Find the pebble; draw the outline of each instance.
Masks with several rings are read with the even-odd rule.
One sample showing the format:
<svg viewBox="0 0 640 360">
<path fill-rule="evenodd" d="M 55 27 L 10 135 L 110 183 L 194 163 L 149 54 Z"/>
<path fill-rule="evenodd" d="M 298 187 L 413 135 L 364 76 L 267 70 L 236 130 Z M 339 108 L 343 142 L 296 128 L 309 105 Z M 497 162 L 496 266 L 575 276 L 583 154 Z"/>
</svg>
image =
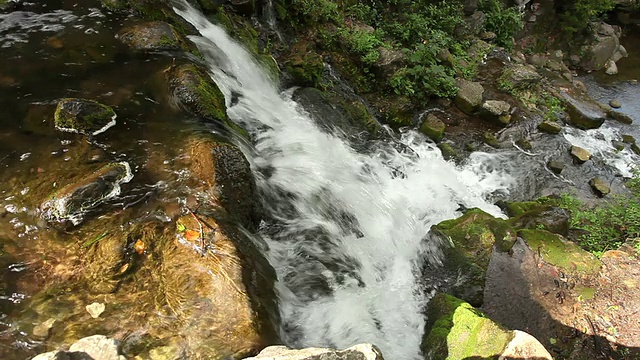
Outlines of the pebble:
<svg viewBox="0 0 640 360">
<path fill-rule="evenodd" d="M 105 304 L 95 302 L 91 304 L 86 306 L 86 309 L 93 319 L 98 318 L 105 310 Z"/>
</svg>

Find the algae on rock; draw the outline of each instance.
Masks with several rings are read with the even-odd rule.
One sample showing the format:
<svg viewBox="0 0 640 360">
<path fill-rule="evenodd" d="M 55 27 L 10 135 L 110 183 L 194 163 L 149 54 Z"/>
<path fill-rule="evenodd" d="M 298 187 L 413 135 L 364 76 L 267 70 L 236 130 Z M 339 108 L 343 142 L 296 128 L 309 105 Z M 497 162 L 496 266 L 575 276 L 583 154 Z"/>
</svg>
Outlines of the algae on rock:
<svg viewBox="0 0 640 360">
<path fill-rule="evenodd" d="M 116 114 L 112 108 L 93 100 L 70 98 L 60 100 L 54 114 L 55 127 L 59 130 L 69 132 L 74 132 L 89 135 L 96 135 L 105 131 L 109 128 L 115 125 Z"/>
</svg>

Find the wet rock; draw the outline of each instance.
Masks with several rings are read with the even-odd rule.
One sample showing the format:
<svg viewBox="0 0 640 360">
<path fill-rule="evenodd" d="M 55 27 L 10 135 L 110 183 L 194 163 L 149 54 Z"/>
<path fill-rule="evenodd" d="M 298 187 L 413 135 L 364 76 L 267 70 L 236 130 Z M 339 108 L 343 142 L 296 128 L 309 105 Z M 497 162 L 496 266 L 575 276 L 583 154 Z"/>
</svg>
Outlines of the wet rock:
<svg viewBox="0 0 640 360">
<path fill-rule="evenodd" d="M 37 337 L 40 338 L 47 338 L 51 329 L 56 321 L 56 319 L 52 318 L 51 318 L 40 324 L 36 325 L 33 329 L 32 334 Z"/>
<path fill-rule="evenodd" d="M 623 134 L 622 137 L 622 141 L 628 144 L 632 144 L 636 143 L 636 139 L 631 135 L 627 134 Z"/>
<path fill-rule="evenodd" d="M 95 335 L 78 340 L 78 341 L 69 347 L 69 352 L 83 352 L 87 354 L 95 360 L 125 360 L 124 356 L 119 355 L 118 349 L 119 343 L 115 340 L 102 335 Z"/>
<path fill-rule="evenodd" d="M 511 331 L 488 318 L 484 314 L 467 303 L 449 295 L 440 293 L 435 296 L 429 303 L 427 311 L 427 329 L 431 330 L 426 332 L 422 345 L 422 350 L 427 358 L 438 359 L 508 359 L 512 358 L 535 360 L 552 360 L 551 356 L 546 350 L 535 338 L 528 334 L 520 331 Z"/>
<path fill-rule="evenodd" d="M 225 100 L 223 95 L 215 83 L 204 69 L 192 64 L 185 64 L 178 66 L 173 66 L 165 71 L 169 84 L 173 99 L 178 106 L 195 115 L 211 120 L 221 121 L 227 123 L 228 119 L 226 111 Z"/>
<path fill-rule="evenodd" d="M 126 45 L 134 50 L 146 52 L 153 51 L 164 51 L 179 50 L 183 48 L 183 41 L 173 27 L 169 23 L 158 21 L 151 21 L 138 24 L 128 27 L 118 33 L 118 38 Z"/>
<path fill-rule="evenodd" d="M 630 147 L 632 151 L 636 154 L 640 155 L 640 146 L 635 142 L 633 143 L 632 143 Z"/>
<path fill-rule="evenodd" d="M 256 7 L 256 0 L 230 0 L 230 2 L 235 11 L 236 11 L 241 14 L 245 15 L 250 16 L 255 13 Z"/>
<path fill-rule="evenodd" d="M 492 121 L 496 121 L 504 125 L 508 125 L 511 119 L 509 112 L 511 108 L 510 104 L 504 101 L 494 100 L 488 100 L 483 103 L 480 111 L 480 115 L 486 119 Z"/>
<path fill-rule="evenodd" d="M 590 180 L 589 184 L 593 190 L 599 197 L 603 197 L 611 192 L 610 188 L 606 182 L 602 179 L 598 177 L 597 177 Z"/>
<path fill-rule="evenodd" d="M 443 142 L 443 143 L 438 144 L 438 148 L 441 150 L 443 158 L 448 161 L 449 160 L 453 160 L 457 158 L 458 156 L 457 152 L 453 147 L 451 144 Z"/>
<path fill-rule="evenodd" d="M 563 209 L 550 205 L 534 201 L 529 202 L 509 203 L 507 206 L 507 212 L 510 217 L 509 221 L 514 228 L 521 229 L 525 228 L 530 229 L 543 229 L 553 233 L 565 236 L 569 235 L 569 214 Z"/>
<path fill-rule="evenodd" d="M 560 174 L 564 169 L 565 165 L 555 160 L 552 160 L 548 162 L 547 165 L 552 172 L 556 174 Z"/>
<path fill-rule="evenodd" d="M 620 101 L 614 99 L 610 101 L 609 104 L 612 108 L 618 108 L 622 107 L 622 103 L 621 105 Z"/>
<path fill-rule="evenodd" d="M 634 119 L 630 116 L 621 112 L 612 110 L 607 111 L 608 116 L 617 121 L 624 124 L 632 124 Z"/>
<path fill-rule="evenodd" d="M 64 222 L 69 221 L 77 226 L 83 219 L 85 214 L 89 211 L 94 209 L 103 202 L 120 194 L 120 185 L 129 182 L 133 176 L 129 164 L 125 162 L 113 163 L 104 166 L 92 174 L 81 179 L 74 183 L 68 185 L 53 193 L 40 207 L 42 217 L 49 222 Z"/>
<path fill-rule="evenodd" d="M 86 306 L 86 309 L 90 316 L 95 319 L 99 317 L 105 310 L 105 304 L 101 303 L 93 303 L 91 304 Z"/>
<path fill-rule="evenodd" d="M 479 108 L 482 103 L 482 99 L 484 91 L 484 89 L 481 84 L 477 82 L 472 82 L 467 80 L 461 79 L 456 80 L 456 86 L 460 89 L 454 101 L 459 108 L 466 113 L 471 114 L 475 112 Z"/>
<path fill-rule="evenodd" d="M 490 146 L 495 148 L 499 148 L 500 144 L 498 140 L 495 135 L 491 132 L 484 132 L 482 135 L 482 141 L 486 144 Z"/>
<path fill-rule="evenodd" d="M 604 122 L 607 114 L 595 103 L 591 99 L 582 96 L 572 95 L 566 92 L 561 92 L 560 96 L 565 105 L 571 124 L 580 129 L 592 129 L 599 128 Z"/>
<path fill-rule="evenodd" d="M 92 100 L 72 98 L 67 98 L 59 101 L 54 116 L 56 129 L 61 131 L 81 133 L 87 135 L 96 135 L 105 131 L 109 128 L 115 125 L 116 113 L 110 107 Z"/>
<path fill-rule="evenodd" d="M 434 141 L 439 142 L 442 138 L 446 129 L 446 125 L 436 115 L 429 113 L 424 121 L 420 127 L 420 131 Z"/>
<path fill-rule="evenodd" d="M 572 157 L 576 163 L 581 164 L 591 159 L 592 155 L 589 151 L 580 147 L 573 145 L 570 150 L 570 153 Z"/>
<path fill-rule="evenodd" d="M 496 218 L 478 209 L 471 209 L 458 219 L 444 221 L 433 227 L 433 232 L 446 240 L 453 245 L 445 250 L 445 256 L 444 267 L 446 272 L 456 274 L 461 273 L 465 274 L 465 279 L 450 286 L 446 291 L 473 304 L 482 304 L 485 275 L 494 246 L 500 251 L 508 251 L 515 240 L 515 231 L 506 221 Z"/>
<path fill-rule="evenodd" d="M 624 150 L 625 146 L 625 143 L 621 141 L 619 141 L 613 140 L 611 143 L 615 150 L 620 151 Z"/>
<path fill-rule="evenodd" d="M 511 88 L 518 89 L 525 89 L 529 88 L 538 82 L 541 78 L 540 74 L 538 73 L 532 65 L 514 65 L 514 66 L 507 68 L 503 73 L 500 78 L 500 82 L 506 85 Z"/>
<path fill-rule="evenodd" d="M 391 49 L 384 47 L 379 47 L 379 57 L 376 66 L 379 70 L 383 78 L 389 78 L 397 71 L 402 67 L 405 62 L 406 57 L 402 51 L 395 49 Z"/>
<path fill-rule="evenodd" d="M 315 51 L 314 44 L 308 41 L 300 41 L 293 44 L 289 52 L 285 57 L 284 66 L 287 71 L 292 77 L 295 85 L 304 86 L 319 87 L 319 83 L 324 73 L 324 64 L 322 56 Z M 385 60 L 391 61 L 386 69 L 391 69 L 394 62 L 390 57 Z"/>
<path fill-rule="evenodd" d="M 581 50 L 582 55 L 580 63 L 580 66 L 589 71 L 593 71 L 601 69 L 605 66 L 608 60 L 612 58 L 618 49 L 620 44 L 619 40 L 612 27 L 605 23 L 601 23 L 594 27 L 595 31 L 590 44 L 583 46 Z"/>
<path fill-rule="evenodd" d="M 359 344 L 343 350 L 319 348 L 291 349 L 284 346 L 270 346 L 261 351 L 257 356 L 248 358 L 245 360 L 257 360 L 261 359 L 268 360 L 314 360 L 318 359 L 329 360 L 384 360 L 381 351 L 375 346 L 371 344 Z"/>
<path fill-rule="evenodd" d="M 592 254 L 580 248 L 577 244 L 566 239 L 562 236 L 545 230 L 535 229 L 524 229 L 518 231 L 518 236 L 523 239 L 529 248 L 539 253 L 542 258 L 546 263 L 575 272 L 579 272 L 585 274 L 595 274 L 600 270 L 601 262 Z"/>
<path fill-rule="evenodd" d="M 187 141 L 186 152 L 188 165 L 192 178 L 192 186 L 207 194 L 210 202 L 223 210 L 229 218 L 237 220 L 246 228 L 253 229 L 257 226 L 260 218 L 254 180 L 248 162 L 240 150 L 234 145 L 203 136 L 197 136 Z"/>
<path fill-rule="evenodd" d="M 560 133 L 562 129 L 562 125 L 555 121 L 548 120 L 544 120 L 540 125 L 539 123 L 538 129 L 543 132 L 551 134 L 556 134 Z"/>
<path fill-rule="evenodd" d="M 195 216 L 187 215 L 177 220 L 174 238 L 170 238 L 159 244 L 161 261 L 159 271 L 161 284 L 157 296 L 161 296 L 173 316 L 180 320 L 180 328 L 175 330 L 188 342 L 190 352 L 204 358 L 241 358 L 255 354 L 261 349 L 275 341 L 274 324 L 268 314 L 277 315 L 273 287 L 275 272 L 250 241 L 239 231 L 213 218 L 200 214 Z"/>
</svg>

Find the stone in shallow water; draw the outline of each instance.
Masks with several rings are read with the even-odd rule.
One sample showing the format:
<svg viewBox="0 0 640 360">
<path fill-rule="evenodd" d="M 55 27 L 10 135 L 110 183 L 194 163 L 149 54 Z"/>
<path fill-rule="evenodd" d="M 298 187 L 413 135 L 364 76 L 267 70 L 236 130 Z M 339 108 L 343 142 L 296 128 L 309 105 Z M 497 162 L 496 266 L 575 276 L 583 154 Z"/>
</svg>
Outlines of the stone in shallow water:
<svg viewBox="0 0 640 360">
<path fill-rule="evenodd" d="M 94 208 L 105 201 L 120 194 L 120 185 L 129 182 L 133 177 L 129 164 L 125 162 L 107 164 L 95 172 L 73 183 L 66 186 L 52 194 L 41 206 L 42 216 L 45 220 L 52 222 L 60 222 L 71 221 L 74 225 L 78 225 L 83 219 L 86 212 Z"/>
<path fill-rule="evenodd" d="M 591 159 L 592 155 L 589 151 L 580 147 L 574 145 L 574 146 L 571 147 L 571 155 L 576 163 L 581 164 Z"/>
<path fill-rule="evenodd" d="M 108 106 L 92 100 L 72 98 L 67 98 L 61 100 L 58 104 L 54 116 L 56 130 L 79 133 L 86 135 L 96 135 L 105 131 L 115 125 L 116 114 L 112 108 Z"/>
<path fill-rule="evenodd" d="M 93 303 L 91 304 L 86 306 L 86 309 L 92 318 L 98 318 L 105 310 L 105 304 L 101 303 Z"/>
</svg>

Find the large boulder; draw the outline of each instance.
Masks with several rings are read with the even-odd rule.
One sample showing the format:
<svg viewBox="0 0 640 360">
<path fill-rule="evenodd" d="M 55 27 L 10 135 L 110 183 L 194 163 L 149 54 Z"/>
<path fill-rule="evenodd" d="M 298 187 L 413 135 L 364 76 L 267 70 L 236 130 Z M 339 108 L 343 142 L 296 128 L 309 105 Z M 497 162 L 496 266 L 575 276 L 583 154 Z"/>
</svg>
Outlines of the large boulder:
<svg viewBox="0 0 640 360">
<path fill-rule="evenodd" d="M 112 108 L 108 106 L 92 100 L 72 98 L 66 98 L 59 101 L 54 116 L 55 128 L 61 131 L 80 133 L 86 135 L 96 135 L 105 131 L 109 128 L 115 125 L 116 114 Z"/>
<path fill-rule="evenodd" d="M 619 38 L 617 33 L 611 25 L 601 22 L 591 27 L 594 31 L 589 44 L 585 45 L 581 48 L 581 57 L 580 66 L 588 71 L 600 70 L 606 65 L 609 60 L 613 58 L 618 51 L 620 46 Z"/>
<path fill-rule="evenodd" d="M 456 86 L 460 89 L 454 101 L 457 106 L 464 112 L 470 114 L 474 113 L 479 108 L 482 103 L 484 88 L 480 83 L 470 81 L 463 79 L 456 79 Z"/>
<path fill-rule="evenodd" d="M 422 350 L 426 358 L 436 360 L 477 359 L 507 359 L 552 360 L 551 355 L 535 338 L 528 334 L 520 331 L 512 331 L 493 321 L 467 303 L 461 300 L 446 294 L 439 293 L 430 301 L 427 311 L 427 330 L 422 345 Z"/>
<path fill-rule="evenodd" d="M 564 92 L 560 92 L 560 98 L 563 102 L 566 108 L 566 112 L 568 113 L 570 123 L 576 127 L 582 129 L 592 129 L 599 128 L 604 122 L 607 116 L 606 112 L 591 99 L 581 95 L 568 93 L 563 91 Z"/>
<path fill-rule="evenodd" d="M 447 240 L 444 244 L 451 244 L 444 251 L 444 271 L 453 274 L 465 274 L 464 280 L 450 284 L 446 291 L 477 306 L 482 305 L 486 272 L 494 248 L 500 251 L 508 251 L 515 240 L 516 233 L 509 223 L 504 220 L 496 218 L 479 209 L 471 209 L 460 218 L 444 221 L 434 226 L 432 232 Z"/>
<path fill-rule="evenodd" d="M 169 23 L 158 21 L 146 22 L 133 25 L 120 31 L 117 36 L 127 46 L 137 51 L 147 52 L 148 51 L 169 51 L 182 49 L 184 45 L 184 41 L 173 27 Z"/>
<path fill-rule="evenodd" d="M 84 338 L 83 338 L 71 345 L 68 351 L 59 350 L 37 355 L 31 360 L 119 360 L 126 360 L 124 356 L 119 354 L 119 342 L 115 340 L 102 335 L 96 335 Z"/>
<path fill-rule="evenodd" d="M 125 162 L 108 164 L 91 174 L 73 183 L 67 185 L 52 194 L 40 207 L 43 218 L 51 222 L 65 222 L 69 221 L 77 226 L 83 219 L 86 213 L 94 209 L 103 202 L 120 194 L 120 185 L 129 182 L 133 177 L 129 164 Z"/>
<path fill-rule="evenodd" d="M 326 360 L 383 360 L 382 354 L 378 348 L 370 344 L 359 344 L 344 350 L 340 350 L 320 348 L 290 349 L 284 346 L 270 346 L 261 351 L 257 356 L 245 359 L 246 360 Z"/>
</svg>

